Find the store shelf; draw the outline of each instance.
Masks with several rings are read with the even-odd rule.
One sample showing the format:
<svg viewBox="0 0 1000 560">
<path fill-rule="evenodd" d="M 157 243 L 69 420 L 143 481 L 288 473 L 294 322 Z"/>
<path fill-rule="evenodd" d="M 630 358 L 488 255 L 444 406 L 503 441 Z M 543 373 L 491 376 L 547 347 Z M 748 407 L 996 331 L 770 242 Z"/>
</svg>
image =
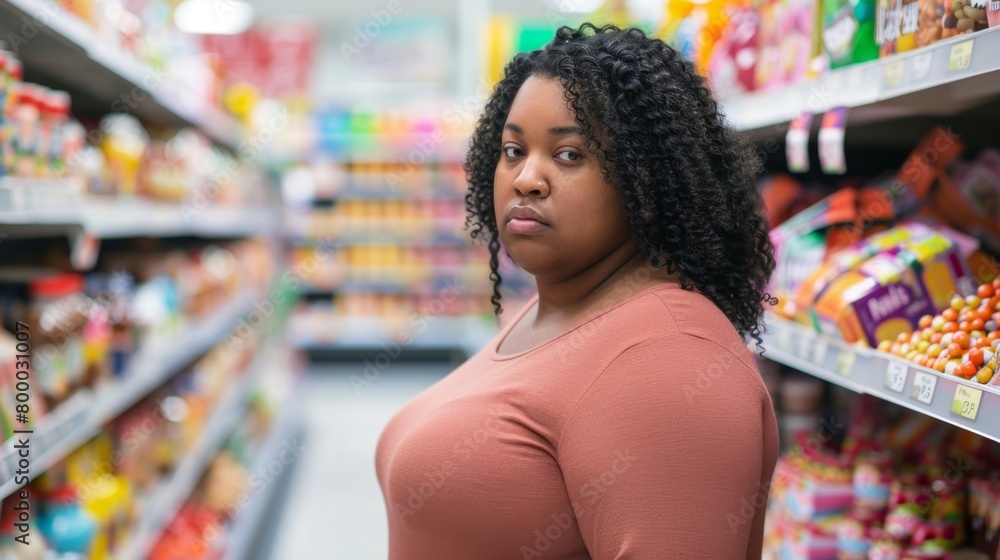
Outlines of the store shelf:
<svg viewBox="0 0 1000 560">
<path fill-rule="evenodd" d="M 317 338 L 292 328 L 291 342 L 295 346 L 308 352 L 368 349 L 382 350 L 384 345 L 393 344 L 402 339 L 408 341 L 400 346 L 404 349 L 435 350 L 459 349 L 471 356 L 487 344 L 497 333 L 496 327 L 479 316 L 459 317 L 437 317 L 427 314 L 422 321 L 409 321 L 405 319 L 395 323 L 381 317 L 355 317 L 331 322 L 324 330 L 324 338 Z"/>
<path fill-rule="evenodd" d="M 181 507 L 188 499 L 212 460 L 245 416 L 250 397 L 257 381 L 264 371 L 268 358 L 268 351 L 259 351 L 249 366 L 243 377 L 233 382 L 219 400 L 192 447 L 187 451 L 170 476 L 150 497 L 140 519 L 126 544 L 115 556 L 115 560 L 141 560 L 147 558 L 160 536 L 177 514 Z"/>
<path fill-rule="evenodd" d="M 462 295 L 479 295 L 488 296 L 493 294 L 492 288 L 488 286 L 463 287 L 463 280 L 457 276 L 444 278 L 437 278 L 419 285 L 407 285 L 392 283 L 368 282 L 343 282 L 334 286 L 303 285 L 299 290 L 303 295 L 318 296 L 345 294 L 378 294 L 428 296 L 435 296 L 455 286 L 462 287 Z M 487 272 L 482 278 L 487 278 Z"/>
<path fill-rule="evenodd" d="M 340 192 L 333 198 L 331 202 L 358 201 L 396 201 L 403 202 L 426 201 L 449 202 L 464 204 L 465 193 L 452 190 L 442 189 L 412 192 L 402 187 L 396 190 L 381 188 L 376 189 L 360 187 L 346 189 Z"/>
<path fill-rule="evenodd" d="M 461 236 L 450 234 L 437 234 L 429 236 L 406 237 L 401 235 L 371 233 L 332 237 L 336 239 L 335 246 L 339 247 L 378 245 L 397 245 L 411 247 L 456 246 L 473 247 L 472 240 Z M 329 247 L 330 243 L 319 239 L 303 237 L 292 231 L 292 243 L 297 246 L 306 247 Z"/>
<path fill-rule="evenodd" d="M 223 560 L 244 560 L 249 557 L 250 549 L 259 535 L 261 524 L 269 507 L 272 503 L 279 484 L 274 481 L 263 486 L 261 490 L 250 498 L 249 504 L 235 517 L 226 537 L 218 541 L 217 557 Z M 286 402 L 281 405 L 279 416 L 262 446 L 258 457 L 248 471 L 252 473 L 261 473 L 270 465 L 281 460 L 281 456 L 287 443 L 302 435 L 303 429 L 300 409 L 293 404 L 301 401 L 301 387 L 292 392 Z"/>
<path fill-rule="evenodd" d="M 212 207 L 199 208 L 194 205 L 175 204 L 133 199 L 121 199 L 84 196 L 75 191 L 67 184 L 55 181 L 24 180 L 5 178 L 0 180 L 0 231 L 17 236 L 40 236 L 78 231 L 102 239 L 137 237 L 195 236 L 212 238 L 263 235 L 277 231 L 277 219 L 273 211 L 262 208 Z"/>
<path fill-rule="evenodd" d="M 97 435 L 106 423 L 117 417 L 144 398 L 187 365 L 212 348 L 251 310 L 256 299 L 253 292 L 245 292 L 206 319 L 183 330 L 182 334 L 172 343 L 145 350 L 136 355 L 123 382 L 92 392 L 81 392 L 40 420 L 30 437 L 30 474 L 32 478 L 46 471 L 78 447 Z M 18 459 L 14 438 L 5 442 L 2 447 L 0 463 L 0 497 L 7 497 L 19 487 L 13 480 Z"/>
<path fill-rule="evenodd" d="M 913 410 L 978 434 L 1000 443 L 1000 388 L 981 384 L 938 372 L 872 349 L 852 346 L 829 336 L 821 335 L 797 323 L 769 315 L 767 320 L 768 332 L 764 337 L 765 357 L 859 393 L 868 394 Z M 964 408 L 966 417 L 959 413 Z M 925 385 L 931 388 L 921 390 Z"/>
<path fill-rule="evenodd" d="M 75 111 L 91 114 L 102 114 L 110 112 L 130 112 L 141 119 L 160 125 L 175 128 L 186 126 L 196 127 L 219 144 L 235 149 L 239 140 L 239 127 L 236 121 L 203 101 L 197 94 L 178 86 L 165 74 L 148 67 L 136 57 L 104 40 L 84 22 L 52 1 L 24 0 L 0 0 L 0 32 L 10 48 L 17 51 L 25 66 L 26 79 L 68 91 L 72 95 Z"/>
<path fill-rule="evenodd" d="M 785 134 L 787 123 L 803 112 L 820 114 L 834 107 L 851 107 L 848 125 L 875 123 L 913 115 L 934 116 L 950 116 L 1000 96 L 1000 57 L 995 56 L 1000 49 L 1000 29 L 989 29 L 978 33 L 951 38 L 923 48 L 832 71 L 817 78 L 771 91 L 760 91 L 723 100 L 723 111 L 731 125 L 761 138 L 780 137 Z M 962 56 L 970 41 L 972 46 L 971 57 L 963 63 Z"/>
</svg>

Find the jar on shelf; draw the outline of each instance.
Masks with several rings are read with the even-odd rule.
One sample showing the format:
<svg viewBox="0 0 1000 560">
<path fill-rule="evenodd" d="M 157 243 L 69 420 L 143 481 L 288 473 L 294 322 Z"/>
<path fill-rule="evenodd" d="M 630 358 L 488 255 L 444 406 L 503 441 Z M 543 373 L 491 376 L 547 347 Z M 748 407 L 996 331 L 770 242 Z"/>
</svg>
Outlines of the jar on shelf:
<svg viewBox="0 0 1000 560">
<path fill-rule="evenodd" d="M 56 488 L 44 497 L 42 514 L 39 518 L 39 529 L 55 552 L 63 554 L 86 554 L 90 549 L 97 527 L 93 517 L 81 508 L 76 489 L 68 484 Z"/>
<path fill-rule="evenodd" d="M 29 324 L 37 326 L 32 349 L 32 365 L 47 408 L 51 408 L 62 402 L 83 385 L 86 364 L 83 343 L 83 332 L 90 318 L 91 301 L 83 294 L 84 280 L 82 276 L 74 274 L 61 274 L 36 280 L 30 284 L 29 290 L 32 300 Z"/>
</svg>

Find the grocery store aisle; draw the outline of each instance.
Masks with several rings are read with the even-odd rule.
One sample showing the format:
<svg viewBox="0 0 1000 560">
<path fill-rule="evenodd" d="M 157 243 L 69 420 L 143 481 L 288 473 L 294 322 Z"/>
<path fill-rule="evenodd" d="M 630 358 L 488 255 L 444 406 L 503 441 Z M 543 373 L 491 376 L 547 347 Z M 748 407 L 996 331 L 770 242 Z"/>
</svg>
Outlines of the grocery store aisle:
<svg viewBox="0 0 1000 560">
<path fill-rule="evenodd" d="M 362 368 L 355 363 L 339 363 L 313 366 L 306 381 L 303 413 L 307 429 L 306 450 L 294 473 L 277 530 L 271 558 L 278 560 L 384 560 L 387 556 L 387 528 L 384 507 L 374 470 L 374 456 L 377 440 L 384 426 L 395 412 L 410 399 L 450 371 L 454 366 L 444 363 L 412 365 L 400 363 L 394 364 L 369 385 L 357 392 L 349 380 L 352 373 L 362 374 Z"/>
</svg>

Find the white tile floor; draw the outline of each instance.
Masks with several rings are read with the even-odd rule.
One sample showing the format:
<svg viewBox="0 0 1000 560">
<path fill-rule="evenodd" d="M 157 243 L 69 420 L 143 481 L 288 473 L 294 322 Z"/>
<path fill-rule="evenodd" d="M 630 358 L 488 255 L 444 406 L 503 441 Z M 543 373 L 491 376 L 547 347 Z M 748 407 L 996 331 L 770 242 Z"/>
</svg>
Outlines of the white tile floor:
<svg viewBox="0 0 1000 560">
<path fill-rule="evenodd" d="M 307 434 L 306 449 L 293 477 L 272 550 L 272 560 L 385 560 L 388 552 L 386 514 L 374 470 L 374 456 L 377 440 L 384 426 L 395 412 L 411 398 L 449 372 L 454 365 L 408 365 L 399 363 L 389 368 L 358 394 L 349 379 L 352 373 L 361 373 L 361 367 L 350 364 L 335 364 L 313 367 L 306 382 L 304 410 Z"/>
</svg>

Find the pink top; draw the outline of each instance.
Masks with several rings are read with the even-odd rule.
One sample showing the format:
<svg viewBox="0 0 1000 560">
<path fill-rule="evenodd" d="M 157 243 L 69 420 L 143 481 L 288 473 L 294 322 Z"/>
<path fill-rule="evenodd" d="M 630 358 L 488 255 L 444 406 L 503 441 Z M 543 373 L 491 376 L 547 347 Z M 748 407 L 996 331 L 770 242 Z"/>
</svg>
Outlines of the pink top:
<svg viewBox="0 0 1000 560">
<path fill-rule="evenodd" d="M 390 560 L 509 560 L 538 558 L 562 560 L 663 559 L 726 560 L 760 558 L 765 504 L 779 444 L 773 407 L 750 351 L 722 312 L 705 296 L 663 283 L 641 291 L 599 313 L 585 323 L 531 349 L 511 355 L 497 354 L 499 343 L 537 300 L 537 296 L 479 353 L 403 407 L 388 424 L 377 447 L 376 468 L 388 511 Z"/>
</svg>

